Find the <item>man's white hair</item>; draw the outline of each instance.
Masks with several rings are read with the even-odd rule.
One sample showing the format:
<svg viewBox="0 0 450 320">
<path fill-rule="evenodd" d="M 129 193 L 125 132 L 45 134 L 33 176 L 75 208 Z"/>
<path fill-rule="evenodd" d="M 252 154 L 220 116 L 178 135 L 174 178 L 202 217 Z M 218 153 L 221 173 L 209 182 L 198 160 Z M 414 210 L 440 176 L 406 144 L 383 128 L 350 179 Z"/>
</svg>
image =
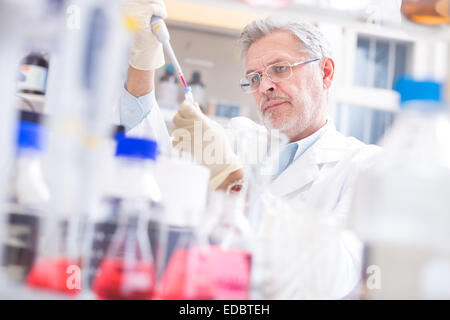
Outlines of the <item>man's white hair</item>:
<svg viewBox="0 0 450 320">
<path fill-rule="evenodd" d="M 318 28 L 309 23 L 299 22 L 295 20 L 276 17 L 268 17 L 264 19 L 258 19 L 247 25 L 242 32 L 239 39 L 242 49 L 242 58 L 245 58 L 250 47 L 253 43 L 266 35 L 278 30 L 286 30 L 293 34 L 300 42 L 299 52 L 306 52 L 314 58 L 320 58 L 329 57 L 331 54 L 328 42 Z"/>
</svg>

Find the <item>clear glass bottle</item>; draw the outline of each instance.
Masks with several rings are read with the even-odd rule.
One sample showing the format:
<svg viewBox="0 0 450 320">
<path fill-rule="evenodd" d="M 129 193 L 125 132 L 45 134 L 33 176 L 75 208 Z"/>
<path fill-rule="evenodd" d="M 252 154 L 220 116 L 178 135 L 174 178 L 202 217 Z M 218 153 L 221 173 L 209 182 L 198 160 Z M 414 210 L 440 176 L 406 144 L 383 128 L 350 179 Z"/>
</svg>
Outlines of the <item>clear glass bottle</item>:
<svg viewBox="0 0 450 320">
<path fill-rule="evenodd" d="M 415 81 L 408 79 L 402 79 L 397 86 L 402 98 L 402 110 L 396 121 L 382 141 L 384 152 L 374 166 L 361 173 L 357 186 L 352 211 L 352 223 L 356 233 L 366 244 L 365 264 L 363 268 L 364 281 L 363 298 L 378 299 L 411 299 L 450 298 L 450 292 L 442 288 L 443 280 L 450 278 L 450 269 L 440 262 L 450 263 L 450 214 L 450 143 L 450 118 L 442 100 L 442 86 L 432 81 Z M 440 271 L 436 272 L 436 265 L 440 266 Z"/>
</svg>

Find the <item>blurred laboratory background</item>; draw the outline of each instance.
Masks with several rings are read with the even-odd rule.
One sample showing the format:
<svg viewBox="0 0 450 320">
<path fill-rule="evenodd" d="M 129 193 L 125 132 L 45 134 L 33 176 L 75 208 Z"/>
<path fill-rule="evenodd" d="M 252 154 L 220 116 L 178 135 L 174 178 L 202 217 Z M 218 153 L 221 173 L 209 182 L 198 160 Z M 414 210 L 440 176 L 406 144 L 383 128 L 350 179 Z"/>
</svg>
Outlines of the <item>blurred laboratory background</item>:
<svg viewBox="0 0 450 320">
<path fill-rule="evenodd" d="M 334 279 L 332 267 L 337 258 L 327 250 L 315 252 L 318 247 L 334 248 L 343 231 L 322 212 L 310 211 L 317 215 L 300 214 L 278 198 L 265 195 L 263 203 L 256 201 L 270 183 L 259 171 L 273 163 L 274 151 L 266 144 L 264 163 L 250 168 L 251 178 L 243 198 L 208 191 L 209 171 L 186 157 L 170 153 L 149 137 L 126 137 L 115 113 L 126 78 L 132 23 L 123 21 L 117 0 L 0 0 L 0 148 L 1 247 L 0 252 L 0 299 L 327 299 L 331 298 L 366 299 L 439 298 L 450 299 L 450 204 L 447 199 L 450 188 L 450 128 L 448 119 L 450 91 L 450 6 L 447 0 L 165 0 L 170 41 L 192 93 L 204 113 L 225 127 L 233 117 L 244 116 L 260 123 L 253 97 L 241 90 L 239 82 L 246 71 L 237 40 L 243 28 L 254 19 L 277 15 L 312 23 L 321 30 L 330 43 L 336 71 L 327 109 L 339 132 L 386 148 L 386 156 L 374 169 L 362 175 L 346 228 L 354 230 L 365 246 L 360 282 L 344 295 L 334 295 L 323 279 Z M 185 96 L 176 69 L 166 51 L 166 65 L 156 71 L 155 95 L 169 131 L 173 126 L 173 118 Z M 257 224 L 264 232 L 255 232 L 250 218 L 256 211 L 263 216 Z M 377 266 L 384 270 L 384 291 L 378 290 Z M 411 116 L 402 116 L 409 107 L 421 111 Z M 243 135 L 235 138 L 244 144 L 252 142 Z"/>
</svg>

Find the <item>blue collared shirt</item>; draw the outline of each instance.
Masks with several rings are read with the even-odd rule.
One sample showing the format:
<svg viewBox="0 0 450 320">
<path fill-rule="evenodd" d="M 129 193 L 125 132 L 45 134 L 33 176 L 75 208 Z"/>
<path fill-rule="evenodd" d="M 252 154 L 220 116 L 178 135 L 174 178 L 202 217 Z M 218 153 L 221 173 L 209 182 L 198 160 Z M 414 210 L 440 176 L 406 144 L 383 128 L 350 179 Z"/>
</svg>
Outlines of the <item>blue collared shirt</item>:
<svg viewBox="0 0 450 320">
<path fill-rule="evenodd" d="M 143 96 L 137 98 L 132 95 L 124 88 L 120 100 L 119 113 L 120 111 L 120 124 L 124 126 L 127 132 L 132 129 L 145 119 L 149 114 L 152 108 L 156 103 L 155 95 L 154 90 L 147 94 Z"/>
<path fill-rule="evenodd" d="M 323 135 L 329 126 L 329 122 L 327 119 L 327 123 L 321 128 L 317 131 L 311 135 L 305 138 L 298 141 L 287 144 L 283 150 L 280 155 L 279 162 L 279 167 L 277 172 L 274 176 L 273 181 L 292 164 L 296 160 Z"/>
</svg>

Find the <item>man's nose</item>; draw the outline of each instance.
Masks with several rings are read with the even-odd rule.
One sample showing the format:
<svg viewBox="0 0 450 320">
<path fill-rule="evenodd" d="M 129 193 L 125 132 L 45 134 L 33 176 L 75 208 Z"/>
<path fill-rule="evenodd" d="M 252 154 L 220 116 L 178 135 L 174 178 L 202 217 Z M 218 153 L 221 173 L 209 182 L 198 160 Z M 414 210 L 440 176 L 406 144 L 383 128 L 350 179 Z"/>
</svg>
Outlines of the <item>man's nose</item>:
<svg viewBox="0 0 450 320">
<path fill-rule="evenodd" d="M 263 74 L 261 78 L 259 88 L 258 88 L 261 93 L 273 92 L 275 88 L 275 83 L 269 79 L 269 77 L 265 74 Z"/>
</svg>

